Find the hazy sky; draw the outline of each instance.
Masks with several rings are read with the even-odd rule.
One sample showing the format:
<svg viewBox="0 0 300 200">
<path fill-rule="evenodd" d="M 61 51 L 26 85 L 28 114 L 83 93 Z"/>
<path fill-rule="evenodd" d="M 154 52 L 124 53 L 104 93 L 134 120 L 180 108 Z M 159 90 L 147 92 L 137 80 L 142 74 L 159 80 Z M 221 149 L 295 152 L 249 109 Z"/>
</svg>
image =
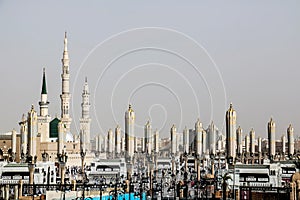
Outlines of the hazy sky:
<svg viewBox="0 0 300 200">
<path fill-rule="evenodd" d="M 193 128 L 195 122 L 199 116 L 206 128 L 212 119 L 219 129 L 224 129 L 224 114 L 231 101 L 237 111 L 238 123 L 247 134 L 253 126 L 257 135 L 266 136 L 266 125 L 272 115 L 277 125 L 277 138 L 284 134 L 290 122 L 294 125 L 296 135 L 300 134 L 300 92 L 298 88 L 300 84 L 300 1 L 261 1 L 222 1 L 153 1 L 149 2 L 133 1 L 94 1 L 84 2 L 74 1 L 22 2 L 0 1 L 0 55 L 1 76 L 0 80 L 1 102 L 1 122 L 0 131 L 5 132 L 15 128 L 19 130 L 19 122 L 23 113 L 27 113 L 33 103 L 37 109 L 41 89 L 42 67 L 46 68 L 50 116 L 60 115 L 61 63 L 64 31 L 68 32 L 71 77 L 73 132 L 77 131 L 80 114 L 81 94 L 85 75 L 88 77 L 91 95 L 92 135 L 105 132 L 119 124 L 124 129 L 124 113 L 130 101 L 136 113 L 136 133 L 142 136 L 142 127 L 149 118 L 152 122 L 153 129 L 160 129 L 164 136 L 168 136 L 170 128 L 174 122 L 180 133 L 184 127 Z"/>
</svg>

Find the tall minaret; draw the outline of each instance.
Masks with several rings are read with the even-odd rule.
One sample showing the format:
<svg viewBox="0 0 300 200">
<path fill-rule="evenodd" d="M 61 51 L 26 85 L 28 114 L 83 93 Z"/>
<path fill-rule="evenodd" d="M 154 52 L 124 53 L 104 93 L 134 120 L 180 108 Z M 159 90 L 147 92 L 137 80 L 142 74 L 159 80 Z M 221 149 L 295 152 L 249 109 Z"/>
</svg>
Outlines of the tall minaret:
<svg viewBox="0 0 300 200">
<path fill-rule="evenodd" d="M 96 136 L 98 139 L 98 149 L 95 151 L 98 151 L 100 154 L 102 151 L 102 139 L 103 141 L 102 136 L 100 133 L 98 136 Z"/>
<path fill-rule="evenodd" d="M 50 117 L 48 113 L 48 107 L 49 103 L 47 97 L 47 89 L 46 82 L 45 67 L 43 70 L 42 86 L 41 95 L 41 100 L 39 103 L 40 109 L 40 113 L 37 119 L 38 119 L 38 132 L 41 136 L 41 142 L 48 142 L 49 140 L 49 127 L 51 118 Z"/>
<path fill-rule="evenodd" d="M 69 63 L 69 57 L 67 47 L 67 36 L 65 31 L 64 46 L 64 48 L 62 62 L 62 72 L 61 76 L 62 80 L 62 94 L 60 95 L 61 101 L 61 121 L 64 125 L 66 128 L 66 132 L 69 133 L 70 133 L 70 127 L 72 119 L 71 120 L 69 109 L 70 111 L 70 102 L 71 96 L 69 86 L 70 88 L 70 82 Z"/>
<path fill-rule="evenodd" d="M 245 153 L 249 153 L 250 151 L 250 137 L 251 136 L 247 135 L 245 137 Z"/>
<path fill-rule="evenodd" d="M 80 137 L 85 137 L 80 139 L 80 140 L 85 142 L 84 147 L 85 145 L 85 148 L 84 153 L 85 151 L 89 151 L 91 150 L 90 143 L 90 127 L 91 119 L 89 114 L 90 104 L 89 95 L 90 97 L 89 89 L 88 85 L 87 78 L 85 78 L 85 81 L 82 94 L 82 101 L 81 105 L 82 109 L 82 115 L 80 119 Z"/>
<path fill-rule="evenodd" d="M 158 130 L 155 130 L 154 135 L 153 143 L 153 147 L 154 153 L 158 154 L 159 152 L 159 134 Z"/>
<path fill-rule="evenodd" d="M 233 163 L 236 156 L 236 112 L 233 108 L 232 104 L 231 102 L 230 107 L 226 113 L 226 145 L 227 159 L 232 159 Z"/>
<path fill-rule="evenodd" d="M 115 149 L 114 148 L 114 138 L 112 129 L 109 129 L 107 136 L 108 154 L 109 152 L 110 156 L 114 156 L 111 154 L 113 153 Z"/>
<path fill-rule="evenodd" d="M 146 125 L 145 123 L 144 132 L 144 150 L 145 150 L 147 154 L 151 154 L 152 152 L 152 141 L 151 143 L 152 138 L 151 133 L 152 135 L 152 129 L 151 125 L 149 121 L 147 121 Z"/>
<path fill-rule="evenodd" d="M 43 73 L 42 84 L 41 97 L 41 101 L 39 102 L 40 108 L 40 116 L 48 116 L 48 107 L 49 103 L 47 97 L 47 90 L 46 81 L 45 68 L 43 68 Z"/>
<path fill-rule="evenodd" d="M 205 154 L 206 154 L 207 150 L 207 134 L 205 130 L 203 128 L 202 130 L 202 153 Z"/>
<path fill-rule="evenodd" d="M 239 126 L 236 131 L 237 135 L 237 152 L 239 156 L 242 155 L 243 151 L 242 135 L 242 130 L 240 126 Z"/>
<path fill-rule="evenodd" d="M 28 120 L 28 144 L 29 148 L 28 151 L 28 155 L 33 159 L 36 155 L 36 147 L 37 133 L 38 135 L 37 128 L 37 114 L 35 110 L 33 104 L 29 113 L 28 111 L 28 117 L 27 122 Z"/>
<path fill-rule="evenodd" d="M 294 130 L 291 124 L 290 124 L 288 128 L 287 129 L 288 148 L 288 152 L 289 156 L 294 155 Z"/>
<path fill-rule="evenodd" d="M 22 120 L 23 121 L 19 122 L 20 127 L 21 141 L 21 154 L 23 153 L 24 157 L 25 156 L 27 155 L 28 145 L 28 125 L 27 120 L 25 114 L 23 114 L 22 116 Z"/>
<path fill-rule="evenodd" d="M 249 134 L 250 136 L 250 152 L 253 156 L 255 152 L 255 132 L 253 128 L 252 128 Z"/>
<path fill-rule="evenodd" d="M 202 127 L 202 123 L 201 123 L 199 118 L 198 118 L 195 124 L 195 131 L 196 141 L 196 145 L 195 149 L 196 155 L 197 155 L 201 156 L 202 154 L 202 132 L 203 128 Z"/>
<path fill-rule="evenodd" d="M 134 154 L 134 130 L 135 114 L 130 104 L 129 107 L 127 111 L 125 113 L 125 149 L 127 156 L 132 157 Z"/>
<path fill-rule="evenodd" d="M 213 120 L 209 126 L 208 133 L 208 138 L 209 150 L 210 154 L 215 155 L 216 151 L 216 127 L 213 122 Z"/>
<path fill-rule="evenodd" d="M 174 155 L 176 155 L 177 151 L 177 137 L 176 128 L 174 124 L 173 124 L 170 131 L 171 137 L 171 153 Z"/>
<path fill-rule="evenodd" d="M 185 127 L 183 131 L 183 151 L 188 154 L 189 154 L 189 132 L 186 126 Z"/>
<path fill-rule="evenodd" d="M 115 129 L 115 154 L 119 156 L 121 153 L 121 141 L 122 143 L 121 134 L 121 130 L 119 125 L 117 125 L 117 127 Z"/>
<path fill-rule="evenodd" d="M 276 152 L 275 151 L 275 123 L 272 118 L 271 118 L 267 128 L 268 130 L 268 135 L 269 151 L 269 158 L 272 159 L 274 158 Z"/>
<path fill-rule="evenodd" d="M 282 152 L 281 152 L 284 158 L 285 155 L 286 149 L 286 136 L 284 135 L 283 134 L 281 138 L 282 146 Z"/>
<path fill-rule="evenodd" d="M 262 138 L 260 137 L 258 137 L 258 153 L 260 154 L 262 151 Z"/>
</svg>

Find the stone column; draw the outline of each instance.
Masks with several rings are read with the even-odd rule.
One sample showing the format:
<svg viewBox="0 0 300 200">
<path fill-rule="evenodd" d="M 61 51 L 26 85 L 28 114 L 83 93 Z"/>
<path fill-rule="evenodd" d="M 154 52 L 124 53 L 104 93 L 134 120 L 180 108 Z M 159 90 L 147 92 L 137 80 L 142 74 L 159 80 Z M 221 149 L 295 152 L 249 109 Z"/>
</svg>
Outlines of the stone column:
<svg viewBox="0 0 300 200">
<path fill-rule="evenodd" d="M 72 191 L 76 191 L 76 180 L 73 179 L 71 182 L 73 186 Z"/>
<path fill-rule="evenodd" d="M 200 181 L 201 177 L 201 170 L 200 165 L 200 161 L 198 161 L 197 164 L 197 180 Z"/>
<path fill-rule="evenodd" d="M 296 184 L 297 182 L 296 191 L 296 195 L 298 200 L 300 199 L 300 180 L 297 180 Z"/>
<path fill-rule="evenodd" d="M 34 182 L 34 176 L 35 164 L 30 163 L 28 164 L 29 170 L 29 184 L 33 184 Z"/>
<path fill-rule="evenodd" d="M 9 185 L 6 185 L 5 188 L 5 198 L 3 199 L 7 200 L 11 199 L 9 197 L 10 194 L 9 189 Z"/>
<path fill-rule="evenodd" d="M 17 184 L 16 186 L 15 184 L 14 189 L 14 200 L 18 200 L 19 199 L 18 190 L 19 189 Z"/>
<path fill-rule="evenodd" d="M 295 200 L 295 186 L 294 182 L 290 182 L 291 191 L 290 194 L 290 200 Z"/>
<path fill-rule="evenodd" d="M 3 198 L 4 200 L 5 194 L 5 186 L 3 184 L 1 187 L 1 198 Z"/>
<path fill-rule="evenodd" d="M 63 162 L 61 162 L 60 165 L 61 180 L 61 183 L 64 184 L 65 182 L 64 183 L 65 177 L 65 163 Z"/>
<path fill-rule="evenodd" d="M 18 195 L 19 193 L 19 198 L 24 195 L 22 195 L 23 193 L 23 189 L 22 191 L 23 187 L 22 189 L 23 185 L 23 180 L 21 180 L 23 179 L 19 180 L 19 190 Z"/>
</svg>

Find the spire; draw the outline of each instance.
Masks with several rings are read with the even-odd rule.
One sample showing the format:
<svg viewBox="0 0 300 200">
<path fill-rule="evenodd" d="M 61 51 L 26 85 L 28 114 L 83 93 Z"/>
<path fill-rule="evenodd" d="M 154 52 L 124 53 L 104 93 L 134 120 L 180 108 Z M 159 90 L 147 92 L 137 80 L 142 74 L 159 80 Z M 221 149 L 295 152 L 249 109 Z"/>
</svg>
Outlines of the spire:
<svg viewBox="0 0 300 200">
<path fill-rule="evenodd" d="M 42 85 L 42 89 L 41 94 L 47 94 L 46 79 L 45 72 L 45 68 L 43 68 L 43 76 Z"/>
<path fill-rule="evenodd" d="M 65 30 L 64 43 L 64 50 L 65 52 L 68 51 L 67 48 L 67 32 Z"/>
<path fill-rule="evenodd" d="M 62 63 L 63 61 L 63 66 L 69 66 L 69 59 L 67 45 L 68 44 L 67 37 L 67 32 L 65 32 L 64 41 L 64 47 L 63 56 Z"/>
</svg>

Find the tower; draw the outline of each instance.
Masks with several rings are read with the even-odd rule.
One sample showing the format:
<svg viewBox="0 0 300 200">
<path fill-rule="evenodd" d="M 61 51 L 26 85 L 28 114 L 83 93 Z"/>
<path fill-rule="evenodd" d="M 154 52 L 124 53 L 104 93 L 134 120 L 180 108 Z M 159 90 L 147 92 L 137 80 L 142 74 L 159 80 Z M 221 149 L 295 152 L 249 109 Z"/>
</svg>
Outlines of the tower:
<svg viewBox="0 0 300 200">
<path fill-rule="evenodd" d="M 213 120 L 209 126 L 208 131 L 208 138 L 209 150 L 210 154 L 215 155 L 216 151 L 216 127 L 213 122 Z"/>
<path fill-rule="evenodd" d="M 112 129 L 109 129 L 107 137 L 108 147 L 108 152 L 112 157 L 113 150 L 114 152 L 114 140 L 113 133 Z"/>
<path fill-rule="evenodd" d="M 35 110 L 33 104 L 29 113 L 28 111 L 28 119 L 27 117 L 28 125 L 28 154 L 31 159 L 35 159 L 33 158 L 36 157 L 36 148 L 37 144 L 36 143 L 38 131 L 37 133 L 37 114 Z M 32 160 L 31 160 L 32 162 L 34 161 Z"/>
<path fill-rule="evenodd" d="M 130 104 L 129 107 L 127 111 L 125 113 L 125 149 L 127 156 L 132 157 L 134 154 L 134 128 L 135 118 L 135 114 Z"/>
<path fill-rule="evenodd" d="M 203 128 L 202 131 L 202 153 L 205 154 L 206 154 L 207 150 L 207 144 L 206 146 L 207 142 L 207 134 L 205 130 Z"/>
<path fill-rule="evenodd" d="M 116 155 L 120 155 L 121 153 L 121 141 L 122 143 L 121 136 L 121 130 L 119 125 L 117 125 L 117 127 L 115 129 L 115 153 Z"/>
<path fill-rule="evenodd" d="M 239 126 L 236 131 L 237 135 L 237 152 L 239 156 L 243 153 L 243 149 L 242 136 L 242 130 L 240 126 Z"/>
<path fill-rule="evenodd" d="M 255 132 L 253 128 L 252 128 L 249 134 L 250 136 L 250 151 L 251 155 L 254 155 L 255 151 Z"/>
<path fill-rule="evenodd" d="M 159 134 L 158 130 L 155 130 L 153 143 L 153 147 L 154 153 L 158 154 L 159 152 Z"/>
<path fill-rule="evenodd" d="M 19 122 L 20 127 L 21 141 L 21 157 L 22 155 L 24 159 L 27 154 L 28 148 L 28 127 L 27 120 L 25 114 L 24 115 L 23 113 L 21 122 Z"/>
<path fill-rule="evenodd" d="M 230 160 L 232 159 L 232 163 L 233 162 L 236 156 L 236 112 L 233 108 L 232 103 L 231 103 L 229 108 L 227 112 L 226 113 L 226 143 L 227 159 Z"/>
<path fill-rule="evenodd" d="M 48 106 L 49 104 L 47 96 L 46 76 L 45 71 L 45 67 L 43 70 L 42 86 L 41 95 L 41 99 L 39 103 L 40 109 L 40 113 L 38 117 L 37 116 L 38 124 L 38 133 L 40 133 L 41 137 L 41 142 L 48 142 L 49 140 L 49 130 L 50 122 L 51 118 L 48 113 Z"/>
<path fill-rule="evenodd" d="M 144 134 L 144 150 L 145 150 L 147 154 L 151 154 L 152 152 L 152 140 L 151 142 L 152 138 L 151 133 L 152 133 L 152 129 L 151 125 L 149 121 L 147 121 L 146 125 L 145 123 Z"/>
<path fill-rule="evenodd" d="M 62 72 L 61 76 L 62 80 L 62 92 L 60 96 L 61 100 L 61 121 L 64 125 L 66 128 L 66 132 L 69 133 L 70 133 L 70 127 L 72 119 L 71 120 L 69 109 L 70 111 L 70 101 L 71 97 L 70 90 L 70 82 L 69 63 L 69 57 L 67 47 L 67 35 L 65 31 L 64 44 L 64 48 L 62 62 Z"/>
<path fill-rule="evenodd" d="M 185 127 L 183 131 L 183 151 L 188 154 L 189 154 L 189 133 L 187 127 Z"/>
<path fill-rule="evenodd" d="M 250 151 L 250 137 L 251 136 L 247 135 L 245 137 L 245 152 L 247 155 Z"/>
<path fill-rule="evenodd" d="M 100 133 L 98 136 L 96 136 L 98 139 L 98 149 L 95 151 L 98 151 L 100 154 L 102 151 L 102 137 Z"/>
<path fill-rule="evenodd" d="M 276 152 L 275 151 L 275 123 L 271 117 L 269 124 L 268 122 L 268 126 L 267 128 L 268 132 L 268 136 L 269 150 L 269 158 L 273 160 L 274 157 Z"/>
<path fill-rule="evenodd" d="M 198 118 L 195 124 L 195 133 L 196 141 L 196 145 L 195 150 L 196 148 L 196 154 L 200 156 L 202 155 L 202 132 L 203 128 L 202 127 L 202 123 L 201 123 L 199 118 Z"/>
<path fill-rule="evenodd" d="M 170 131 L 171 137 L 171 153 L 174 155 L 176 155 L 177 151 L 177 137 L 176 128 L 174 124 L 173 124 Z"/>
<path fill-rule="evenodd" d="M 262 138 L 260 137 L 258 137 L 258 153 L 261 154 L 262 148 Z"/>
<path fill-rule="evenodd" d="M 286 150 L 286 136 L 284 135 L 283 134 L 281 138 L 282 146 L 282 152 L 281 152 L 283 157 L 284 157 Z"/>
<path fill-rule="evenodd" d="M 287 129 L 288 146 L 288 152 L 289 156 L 294 155 L 294 130 L 291 124 L 290 124 L 288 128 Z"/>
<path fill-rule="evenodd" d="M 91 119 L 89 113 L 90 106 L 90 102 L 89 97 L 90 97 L 89 88 L 87 80 L 87 78 L 85 78 L 85 81 L 82 94 L 82 101 L 81 105 L 82 109 L 82 114 L 80 120 L 80 137 L 85 137 L 80 139 L 82 143 L 84 141 L 85 144 L 84 145 L 85 147 L 84 152 L 86 151 L 90 151 L 90 127 Z"/>
</svg>

